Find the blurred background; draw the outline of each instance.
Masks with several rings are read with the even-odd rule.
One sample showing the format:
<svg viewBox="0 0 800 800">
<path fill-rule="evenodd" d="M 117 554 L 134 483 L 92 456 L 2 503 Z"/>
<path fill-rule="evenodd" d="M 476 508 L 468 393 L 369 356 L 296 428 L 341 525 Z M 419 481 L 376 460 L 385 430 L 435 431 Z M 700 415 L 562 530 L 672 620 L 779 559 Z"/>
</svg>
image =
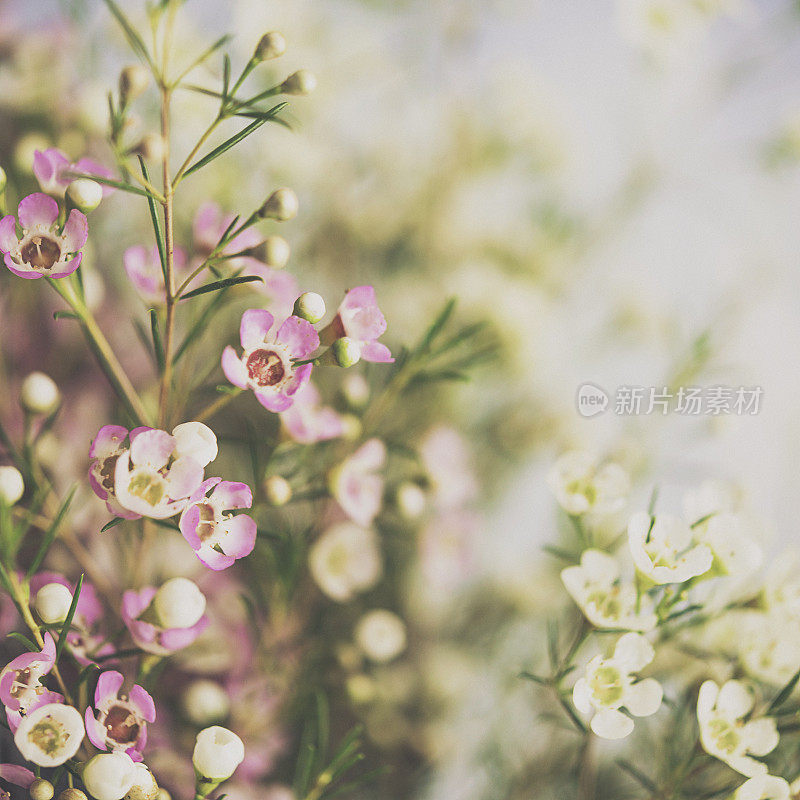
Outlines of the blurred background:
<svg viewBox="0 0 800 800">
<path fill-rule="evenodd" d="M 798 282 L 800 183 L 800 7 L 790 0 L 410 0 L 390 3 L 379 0 L 238 0 L 225 4 L 187 0 L 177 32 L 179 60 L 230 30 L 234 63 L 244 64 L 264 30 L 282 30 L 290 46 L 286 56 L 260 79 L 265 86 L 300 66 L 315 71 L 320 83 L 314 95 L 291 100 L 292 131 L 276 127 L 250 139 L 221 168 L 204 170 L 178 214 L 178 241 L 190 248 L 192 220 L 202 198 L 237 212 L 255 207 L 278 184 L 296 189 L 302 213 L 279 230 L 293 246 L 289 269 L 301 286 L 334 298 L 347 287 L 372 282 L 390 326 L 385 339 L 394 349 L 418 338 L 450 295 L 459 298 L 455 314 L 462 324 L 486 321 L 494 358 L 476 366 L 468 383 L 444 387 L 393 420 L 394 439 L 430 443 L 460 496 L 450 518 L 453 534 L 410 559 L 396 600 L 409 624 L 411 645 L 406 657 L 349 686 L 351 713 L 366 723 L 376 760 L 390 763 L 395 774 L 374 796 L 489 800 L 524 796 L 559 767 L 546 745 L 529 689 L 515 675 L 542 647 L 542 620 L 556 601 L 555 567 L 540 547 L 556 536 L 557 516 L 544 479 L 556 455 L 573 446 L 612 454 L 636 476 L 641 505 L 657 481 L 665 503 L 710 477 L 739 484 L 776 542 L 794 541 L 800 476 L 796 468 L 800 288 Z M 106 95 L 132 56 L 101 3 L 88 0 L 0 0 L 0 162 L 21 194 L 36 187 L 29 170 L 34 149 L 52 147 L 112 165 L 105 145 Z M 54 298 L 6 273 L 0 276 L 0 412 L 12 415 L 13 389 L 32 368 L 51 374 L 67 397 L 52 455 L 66 479 L 85 468 L 85 448 L 109 402 L 77 332 L 53 320 Z M 147 241 L 147 206 L 117 192 L 94 215 L 86 266 L 101 318 L 133 377 L 148 374 L 130 318 L 146 319 L 146 305 L 130 290 L 121 260 L 124 248 Z M 758 415 L 615 415 L 612 401 L 619 386 L 761 386 Z M 215 112 L 213 100 L 185 91 L 175 99 L 175 150 L 185 154 Z M 589 381 L 612 396 L 610 410 L 590 419 L 577 413 L 575 392 Z M 222 70 L 217 58 L 191 75 L 199 86 L 218 86 Z M 141 134 L 154 128 L 155 97 L 137 109 Z M 145 28 L 139 2 L 125 0 L 124 9 Z"/>
</svg>

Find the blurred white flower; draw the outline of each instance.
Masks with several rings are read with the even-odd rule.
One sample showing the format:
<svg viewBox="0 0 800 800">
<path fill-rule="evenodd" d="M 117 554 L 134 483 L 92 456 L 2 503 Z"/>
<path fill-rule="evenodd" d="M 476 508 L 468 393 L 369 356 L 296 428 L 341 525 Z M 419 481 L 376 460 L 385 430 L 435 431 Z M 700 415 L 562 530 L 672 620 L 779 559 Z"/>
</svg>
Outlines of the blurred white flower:
<svg viewBox="0 0 800 800">
<path fill-rule="evenodd" d="M 20 394 L 21 403 L 24 409 L 31 413 L 38 414 L 49 414 L 56 409 L 61 399 L 59 390 L 52 378 L 41 372 L 32 372 L 23 381 Z"/>
<path fill-rule="evenodd" d="M 754 704 L 755 698 L 751 686 L 736 680 L 727 681 L 721 688 L 716 682 L 710 680 L 703 683 L 698 696 L 697 711 L 701 743 L 706 752 L 725 762 L 735 770 L 749 777 L 768 772 L 766 765 L 748 755 L 763 756 L 772 751 L 778 744 L 779 736 L 774 718 L 762 717 L 745 721 Z"/>
<path fill-rule="evenodd" d="M 354 634 L 355 641 L 367 657 L 376 662 L 382 663 L 390 661 L 397 656 L 405 649 L 407 640 L 405 623 L 392 611 L 377 609 L 369 612 L 360 619 L 356 626 Z"/>
<path fill-rule="evenodd" d="M 587 664 L 585 677 L 578 679 L 573 690 L 573 700 L 577 709 L 585 714 L 595 712 L 591 722 L 591 729 L 599 737 L 611 739 L 625 738 L 633 731 L 634 723 L 630 716 L 650 716 L 659 709 L 664 693 L 659 682 L 652 678 L 637 681 L 635 674 L 652 661 L 655 655 L 652 645 L 639 633 L 628 633 L 619 638 L 611 658 L 595 657 Z M 621 708 L 625 709 L 630 714 L 622 713 Z"/>
<path fill-rule="evenodd" d="M 15 504 L 22 496 L 25 490 L 24 481 L 21 473 L 14 466 L 0 466 L 0 503 L 10 506 Z"/>
<path fill-rule="evenodd" d="M 243 742 L 237 735 L 225 728 L 218 726 L 212 726 L 201 731 L 197 736 L 193 756 L 193 763 L 198 773 L 205 778 L 215 781 L 221 781 L 230 777 L 243 760 L 245 755 Z"/>
<path fill-rule="evenodd" d="M 548 484 L 560 506 L 570 515 L 577 516 L 591 512 L 597 515 L 611 514 L 624 507 L 630 488 L 630 481 L 626 472 L 619 465 L 612 463 L 601 464 L 592 453 L 580 451 L 570 451 L 561 456 L 548 474 Z"/>
<path fill-rule="evenodd" d="M 599 550 L 590 549 L 583 552 L 580 565 L 565 568 L 560 575 L 566 589 L 591 623 L 599 628 L 627 629 L 637 631 L 648 631 L 655 628 L 657 621 L 650 598 L 646 594 L 637 599 L 637 593 L 633 584 L 621 582 L 619 565 L 615 558 Z"/>
<path fill-rule="evenodd" d="M 60 583 L 47 583 L 39 589 L 35 596 L 34 607 L 44 624 L 52 625 L 63 622 L 67 617 L 73 598 L 69 588 Z"/>
<path fill-rule="evenodd" d="M 159 621 L 164 628 L 190 628 L 196 624 L 204 614 L 206 606 L 206 598 L 193 581 L 183 577 L 175 577 L 165 582 L 158 590 L 153 599 L 153 606 Z"/>
</svg>

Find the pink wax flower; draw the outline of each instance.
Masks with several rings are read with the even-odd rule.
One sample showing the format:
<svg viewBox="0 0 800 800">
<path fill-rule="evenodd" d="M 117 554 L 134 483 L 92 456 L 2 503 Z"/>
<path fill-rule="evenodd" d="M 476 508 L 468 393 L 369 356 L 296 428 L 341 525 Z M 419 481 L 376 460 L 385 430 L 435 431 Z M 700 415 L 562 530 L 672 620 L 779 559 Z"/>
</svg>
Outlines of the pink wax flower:
<svg viewBox="0 0 800 800">
<path fill-rule="evenodd" d="M 205 614 L 193 626 L 186 628 L 167 628 L 140 618 L 150 606 L 157 591 L 156 587 L 146 587 L 138 591 L 127 591 L 122 595 L 121 616 L 136 645 L 147 652 L 163 656 L 169 655 L 192 644 L 209 624 L 209 619 Z"/>
<path fill-rule="evenodd" d="M 155 722 L 156 714 L 153 700 L 149 693 L 138 685 L 132 686 L 128 694 L 119 694 L 125 678 L 118 671 L 108 671 L 101 674 L 98 680 L 94 697 L 94 708 L 87 708 L 85 714 L 85 724 L 88 737 L 98 749 L 106 751 L 124 751 L 135 761 L 142 761 L 142 753 L 147 741 L 147 724 Z"/>
<path fill-rule="evenodd" d="M 42 277 L 62 278 L 73 273 L 81 263 L 82 255 L 81 251 L 88 238 L 88 223 L 84 214 L 76 209 L 72 210 L 62 231 L 58 225 L 59 206 L 54 199 L 42 193 L 34 193 L 22 199 L 18 207 L 19 224 L 22 229 L 22 237 L 17 237 L 16 222 L 14 215 L 7 215 L 0 220 L 0 252 L 4 253 L 5 264 L 15 275 L 27 279 L 36 279 Z"/>
<path fill-rule="evenodd" d="M 25 710 L 46 690 L 39 681 L 43 676 L 49 673 L 55 663 L 55 643 L 50 633 L 44 633 L 44 646 L 41 652 L 25 653 L 12 660 L 0 673 L 0 699 L 7 708 L 13 711 Z"/>
<path fill-rule="evenodd" d="M 274 335 L 269 335 L 274 323 L 273 315 L 262 309 L 251 309 L 243 313 L 240 328 L 240 340 L 244 353 L 240 358 L 232 346 L 226 347 L 222 355 L 222 368 L 229 381 L 239 388 L 253 390 L 258 401 L 267 409 L 274 412 L 282 412 L 290 407 L 298 390 L 308 381 L 312 370 L 311 363 L 296 367 L 292 361 L 307 359 L 319 346 L 319 336 L 311 324 L 295 316 L 287 318 Z"/>
<path fill-rule="evenodd" d="M 203 481 L 205 466 L 217 456 L 217 439 L 208 427 L 198 422 L 189 422 L 176 426 L 171 435 L 162 430 L 148 429 L 132 434 L 130 448 L 119 455 L 114 468 L 114 492 L 119 503 L 125 508 L 140 515 L 156 519 L 165 519 L 182 511 L 191 495 Z"/>
<path fill-rule="evenodd" d="M 384 478 L 376 473 L 384 465 L 386 458 L 386 447 L 381 440 L 374 438 L 364 443 L 361 447 L 333 470 L 329 478 L 330 490 L 341 507 L 352 520 L 363 527 L 369 527 L 381 508 L 384 488 Z"/>
<path fill-rule="evenodd" d="M 106 425 L 99 430 L 90 447 L 89 455 L 91 459 L 88 478 L 91 486 L 96 495 L 105 501 L 109 512 L 125 519 L 139 519 L 141 515 L 123 507 L 116 498 L 115 489 L 115 468 L 120 456 L 129 449 L 129 432 L 122 426 Z M 130 435 L 134 436 L 147 428 L 136 428 Z"/>
<path fill-rule="evenodd" d="M 35 696 L 24 708 L 24 714 L 28 715 L 42 706 L 54 703 L 63 703 L 64 697 L 59 693 L 51 691 L 43 687 L 39 687 Z M 9 727 L 13 733 L 15 733 L 23 718 L 22 710 L 13 710 L 6 707 L 6 715 Z"/>
<path fill-rule="evenodd" d="M 35 150 L 33 165 L 33 172 L 43 192 L 54 196 L 63 197 L 68 186 L 75 178 L 68 175 L 68 173 L 77 173 L 111 179 L 115 178 L 113 173 L 102 165 L 88 158 L 83 158 L 74 163 L 70 162 L 68 157 L 60 150 L 55 148 L 50 148 L 43 151 Z M 100 183 L 104 197 L 115 190 L 111 187 Z"/>
<path fill-rule="evenodd" d="M 343 436 L 345 430 L 343 421 L 340 415 L 331 407 L 322 405 L 320 393 L 312 383 L 308 382 L 295 393 L 293 405 L 281 415 L 281 420 L 286 430 L 295 441 L 306 444 L 310 444 Z"/>
<path fill-rule="evenodd" d="M 104 619 L 103 607 L 92 584 L 84 579 L 71 628 L 67 635 L 67 641 L 73 657 L 83 666 L 94 663 L 94 658 L 114 654 L 114 648 L 100 631 L 100 627 Z M 59 583 L 74 593 L 76 586 L 61 575 L 53 572 L 39 572 L 30 579 L 30 593 L 33 598 L 40 588 L 50 583 Z"/>
<path fill-rule="evenodd" d="M 248 515 L 233 515 L 226 513 L 234 509 L 248 508 L 252 507 L 252 492 L 245 483 L 223 481 L 219 478 L 211 478 L 203 482 L 190 499 L 180 518 L 180 529 L 184 537 L 204 564 L 214 570 L 222 570 L 232 565 L 236 559 L 249 555 L 255 545 L 257 530 L 256 522 Z"/>
<path fill-rule="evenodd" d="M 159 253 L 157 247 L 149 248 L 139 245 L 127 248 L 123 256 L 123 263 L 127 274 L 136 289 L 145 301 L 153 305 L 165 302 L 165 283 Z M 187 275 L 187 259 L 185 251 L 179 247 L 175 247 L 173 255 L 174 276 L 176 289 L 183 281 Z"/>
<path fill-rule="evenodd" d="M 273 269 L 260 261 L 252 255 L 243 255 L 227 260 L 234 272 L 241 270 L 243 275 L 254 275 L 260 277 L 262 281 L 249 284 L 251 288 L 265 295 L 267 299 L 265 306 L 280 323 L 292 314 L 293 304 L 300 293 L 296 278 L 283 270 Z M 195 245 L 202 256 L 212 252 L 223 234 L 235 217 L 231 214 L 225 214 L 219 206 L 212 202 L 207 202 L 200 207 L 195 217 L 193 228 Z M 253 251 L 264 242 L 265 237 L 251 226 L 235 237 L 221 250 L 221 254 L 228 256 L 247 251 Z"/>
<path fill-rule="evenodd" d="M 346 336 L 358 342 L 361 346 L 361 358 L 367 361 L 381 363 L 390 363 L 395 362 L 388 347 L 376 340 L 387 330 L 387 323 L 376 302 L 375 291 L 372 286 L 360 286 L 349 290 L 341 304 L 334 319 L 326 329 L 327 338 L 331 341 Z"/>
</svg>

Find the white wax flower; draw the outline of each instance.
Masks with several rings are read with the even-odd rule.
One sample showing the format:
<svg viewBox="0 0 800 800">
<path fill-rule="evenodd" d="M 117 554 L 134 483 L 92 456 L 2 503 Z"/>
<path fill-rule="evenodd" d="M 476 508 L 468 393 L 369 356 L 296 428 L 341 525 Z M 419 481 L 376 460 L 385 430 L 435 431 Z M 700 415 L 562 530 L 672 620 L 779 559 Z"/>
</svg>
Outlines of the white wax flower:
<svg viewBox="0 0 800 800">
<path fill-rule="evenodd" d="M 612 658 L 594 657 L 587 666 L 585 677 L 578 679 L 573 690 L 573 700 L 577 709 L 584 714 L 595 712 L 591 722 L 592 731 L 601 738 L 615 739 L 627 737 L 632 731 L 635 724 L 629 715 L 643 717 L 656 713 L 662 703 L 663 691 L 658 681 L 652 678 L 637 680 L 635 674 L 654 659 L 654 650 L 648 641 L 639 633 L 627 633 L 619 638 Z M 621 712 L 623 707 L 629 714 Z"/>
<path fill-rule="evenodd" d="M 792 790 L 785 779 L 770 775 L 758 775 L 749 779 L 736 790 L 732 800 L 791 800 Z"/>
<path fill-rule="evenodd" d="M 750 756 L 765 756 L 778 745 L 779 736 L 774 719 L 768 716 L 744 721 L 754 705 L 754 692 L 748 684 L 735 680 L 727 681 L 721 688 L 716 682 L 709 680 L 702 684 L 698 697 L 697 710 L 701 743 L 706 752 L 725 762 L 735 770 L 749 777 L 768 772 L 766 765 Z"/>
<path fill-rule="evenodd" d="M 14 466 L 0 466 L 0 503 L 10 506 L 15 504 L 23 496 L 25 487 L 22 475 Z"/>
<path fill-rule="evenodd" d="M 198 773 L 205 778 L 214 781 L 223 781 L 231 776 L 244 758 L 244 746 L 242 740 L 230 730 L 220 726 L 212 726 L 201 731 L 197 736 L 193 756 L 193 764 Z"/>
<path fill-rule="evenodd" d="M 127 753 L 119 751 L 103 753 L 94 756 L 84 766 L 81 777 L 89 794 L 97 800 L 121 800 L 130 790 L 137 778 L 136 765 Z"/>
<path fill-rule="evenodd" d="M 20 398 L 23 408 L 32 413 L 41 414 L 49 414 L 55 410 L 59 404 L 61 398 L 59 390 L 54 381 L 47 374 L 37 371 L 29 374 L 24 380 L 21 386 Z"/>
<path fill-rule="evenodd" d="M 624 469 L 615 463 L 600 463 L 593 454 L 581 451 L 570 451 L 561 456 L 548 474 L 548 484 L 558 503 L 569 514 L 575 516 L 591 512 L 596 515 L 606 515 L 615 513 L 625 506 L 630 489 L 630 480 Z"/>
<path fill-rule="evenodd" d="M 357 644 L 367 657 L 376 662 L 382 663 L 390 661 L 398 655 L 405 649 L 407 640 L 405 623 L 396 614 L 387 610 L 378 609 L 369 612 L 362 617 L 356 626 L 354 637 Z"/>
<path fill-rule="evenodd" d="M 650 597 L 644 594 L 637 600 L 637 593 L 633 584 L 621 582 L 619 565 L 615 558 L 600 550 L 590 549 L 583 552 L 580 565 L 565 568 L 560 575 L 566 589 L 591 623 L 599 628 L 625 629 L 636 631 L 647 631 L 655 628 L 657 620 Z"/>
<path fill-rule="evenodd" d="M 85 732 L 82 715 L 73 707 L 59 703 L 51 703 L 39 707 L 22 718 L 14 737 L 15 744 L 24 758 L 42 767 L 57 767 L 75 755 L 83 740 Z"/>
<path fill-rule="evenodd" d="M 34 606 L 39 616 L 45 624 L 53 625 L 63 622 L 67 617 L 73 598 L 69 588 L 59 583 L 50 583 L 43 586 L 36 594 L 34 601 Z"/>
<path fill-rule="evenodd" d="M 230 711 L 230 700 L 227 692 L 215 681 L 203 679 L 192 682 L 183 695 L 183 708 L 188 718 L 197 725 L 204 725 L 224 719 Z"/>
<path fill-rule="evenodd" d="M 134 779 L 130 788 L 124 796 L 124 800 L 155 800 L 159 792 L 159 788 L 153 775 L 144 763 L 139 762 L 134 764 Z"/>
<path fill-rule="evenodd" d="M 713 556 L 711 549 L 705 544 L 696 544 L 693 530 L 680 519 L 669 515 L 660 515 L 654 519 L 646 512 L 634 514 L 628 525 L 628 541 L 632 557 L 637 569 L 655 584 L 680 583 L 708 572 L 712 566 Z"/>
<path fill-rule="evenodd" d="M 162 585 L 156 593 L 153 602 L 156 613 L 164 628 L 191 628 L 200 620 L 204 613 L 206 605 L 205 597 L 194 582 L 186 578 L 178 577 L 169 580 Z"/>
<path fill-rule="evenodd" d="M 707 521 L 694 527 L 695 539 L 698 543 L 707 545 L 713 554 L 712 570 L 714 574 L 736 577 L 746 575 L 759 569 L 763 560 L 763 553 L 762 549 L 750 532 L 744 518 L 739 515 L 731 513 L 721 513 L 711 516 Z"/>
</svg>

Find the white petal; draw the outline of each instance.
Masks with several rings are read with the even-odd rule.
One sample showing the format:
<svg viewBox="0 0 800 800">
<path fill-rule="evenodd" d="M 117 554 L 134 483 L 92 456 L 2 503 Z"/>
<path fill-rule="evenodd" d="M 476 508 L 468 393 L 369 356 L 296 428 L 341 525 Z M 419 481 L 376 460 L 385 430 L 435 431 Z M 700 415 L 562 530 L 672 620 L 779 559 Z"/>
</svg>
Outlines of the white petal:
<svg viewBox="0 0 800 800">
<path fill-rule="evenodd" d="M 699 692 L 697 706 L 697 716 L 701 724 L 706 720 L 712 711 L 716 703 L 720 691 L 717 683 L 711 680 L 707 680 L 701 686 Z"/>
<path fill-rule="evenodd" d="M 754 755 L 759 756 L 764 756 L 773 750 L 777 745 L 779 740 L 779 736 L 774 719 L 769 717 L 764 717 L 747 723 L 743 730 L 743 735 L 746 742 L 747 750 Z"/>
<path fill-rule="evenodd" d="M 656 520 L 651 536 L 655 541 L 667 543 L 677 551 L 681 551 L 691 544 L 693 537 L 692 529 L 680 518 L 670 515 L 661 515 Z"/>
<path fill-rule="evenodd" d="M 746 756 L 736 756 L 725 759 L 731 768 L 744 775 L 751 777 L 767 773 L 767 766 L 761 762 L 753 758 Z M 722 758 L 722 755 L 717 754 L 718 757 Z"/>
<path fill-rule="evenodd" d="M 633 714 L 640 717 L 649 716 L 657 712 L 661 705 L 663 694 L 663 690 L 659 682 L 653 678 L 649 678 L 629 686 L 626 690 L 622 704 Z"/>
<path fill-rule="evenodd" d="M 194 421 L 180 424 L 174 428 L 172 434 L 177 441 L 176 454 L 179 457 L 183 455 L 191 456 L 204 467 L 216 458 L 218 450 L 217 440 L 215 435 L 209 427 L 202 423 Z"/>
<path fill-rule="evenodd" d="M 570 566 L 561 571 L 561 579 L 567 591 L 578 604 L 582 604 L 585 600 L 587 592 L 585 588 L 586 578 L 584 570 L 578 566 Z"/>
<path fill-rule="evenodd" d="M 741 681 L 731 680 L 725 683 L 720 690 L 716 703 L 717 709 L 733 720 L 746 716 L 754 704 L 754 696 L 750 687 Z"/>
<path fill-rule="evenodd" d="M 652 645 L 639 633 L 626 633 L 618 640 L 614 653 L 614 661 L 618 663 L 621 668 L 629 673 L 637 672 L 652 661 L 655 655 Z"/>
<path fill-rule="evenodd" d="M 591 692 L 586 678 L 580 678 L 576 683 L 573 689 L 573 701 L 576 708 L 582 713 L 586 714 L 590 713 L 593 707 L 591 700 Z"/>
<path fill-rule="evenodd" d="M 606 709 L 597 713 L 593 718 L 591 722 L 591 729 L 598 737 L 609 739 L 619 739 L 627 737 L 633 730 L 634 726 L 633 720 L 621 712 L 611 709 Z"/>
<path fill-rule="evenodd" d="M 584 551 L 581 557 L 581 566 L 586 573 L 589 580 L 594 583 L 606 584 L 607 585 L 612 583 L 619 577 L 619 567 L 616 559 L 612 556 L 595 548 Z"/>
</svg>

